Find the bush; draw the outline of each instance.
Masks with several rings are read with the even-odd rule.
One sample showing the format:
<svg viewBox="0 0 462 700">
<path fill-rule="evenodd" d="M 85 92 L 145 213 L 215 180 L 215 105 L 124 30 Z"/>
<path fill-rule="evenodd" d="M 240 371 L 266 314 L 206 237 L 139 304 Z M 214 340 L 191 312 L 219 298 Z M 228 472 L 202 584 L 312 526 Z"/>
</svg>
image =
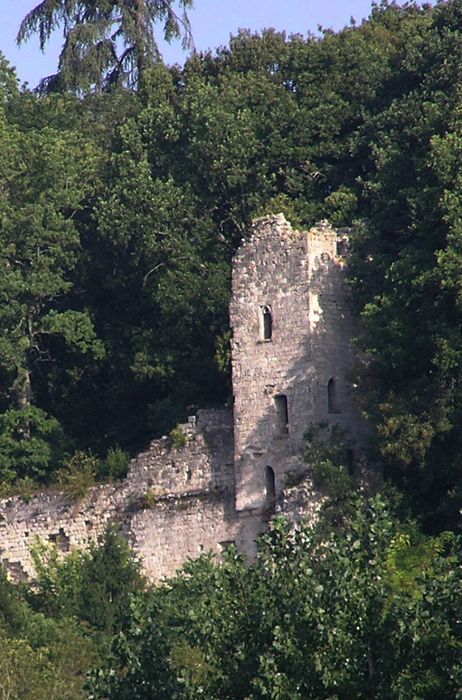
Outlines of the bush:
<svg viewBox="0 0 462 700">
<path fill-rule="evenodd" d="M 4 481 L 0 483 L 0 498 L 3 498 L 18 495 L 24 502 L 28 503 L 32 498 L 40 489 L 41 485 L 36 481 L 30 477 L 26 477 L 17 480 L 13 483 Z"/>
<path fill-rule="evenodd" d="M 310 466 L 310 474 L 314 487 L 320 490 L 331 499 L 337 499 L 347 496 L 354 488 L 355 482 L 351 474 L 354 470 L 352 449 L 343 431 L 337 426 L 333 426 L 330 431 L 327 423 L 319 423 L 311 426 L 305 434 L 306 444 L 303 455 L 304 461 Z"/>
<path fill-rule="evenodd" d="M 172 446 L 176 449 L 180 449 L 187 444 L 187 437 L 180 426 L 178 425 L 170 431 L 170 435 Z"/>
<path fill-rule="evenodd" d="M 89 488 L 95 484 L 96 476 L 99 470 L 99 460 L 89 452 L 77 451 L 65 463 L 63 468 L 56 473 L 56 482 L 63 491 L 72 498 L 76 500 L 82 499 L 87 495 Z"/>
<path fill-rule="evenodd" d="M 156 491 L 153 489 L 148 489 L 145 493 L 138 498 L 136 502 L 137 507 L 141 509 L 149 509 L 153 507 L 156 502 L 158 497 Z"/>
<path fill-rule="evenodd" d="M 130 461 L 130 456 L 118 446 L 109 448 L 106 458 L 99 466 L 98 476 L 103 479 L 121 479 L 126 477 L 128 468 Z"/>
</svg>

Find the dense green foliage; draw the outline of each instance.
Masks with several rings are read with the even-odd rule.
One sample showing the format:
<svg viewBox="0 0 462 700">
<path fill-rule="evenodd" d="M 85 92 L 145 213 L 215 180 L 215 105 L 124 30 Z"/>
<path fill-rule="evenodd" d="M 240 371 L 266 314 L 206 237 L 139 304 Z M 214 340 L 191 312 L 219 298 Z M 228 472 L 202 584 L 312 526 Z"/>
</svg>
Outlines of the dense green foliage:
<svg viewBox="0 0 462 700">
<path fill-rule="evenodd" d="M 380 4 L 364 24 L 306 39 L 268 31 L 259 36 L 242 33 L 215 54 L 193 55 L 183 69 L 166 67 L 147 50 L 142 90 L 114 86 L 107 94 L 89 94 L 78 99 L 61 84 L 61 93 L 43 98 L 19 88 L 4 58 L 1 63 L 0 184 L 2 278 L 0 282 L 0 478 L 6 483 L 22 477 L 49 481 L 74 450 L 91 450 L 100 458 L 115 444 L 131 452 L 152 436 L 168 431 L 195 408 L 225 401 L 228 392 L 227 307 L 231 256 L 254 215 L 281 210 L 298 226 L 327 216 L 337 225 L 356 225 L 352 244 L 351 281 L 362 328 L 363 361 L 357 376 L 364 407 L 376 431 L 375 451 L 389 478 L 410 496 L 416 513 L 424 514 L 430 529 L 456 525 L 462 500 L 460 371 L 462 354 L 460 335 L 460 82 L 462 2 L 457 0 L 435 6 Z M 62 20 L 70 34 L 97 21 L 100 12 L 108 12 L 102 32 L 117 8 L 130 12 L 126 3 L 90 3 L 95 15 L 78 14 L 88 3 L 56 4 L 56 16 L 41 5 L 23 26 L 23 34 L 41 28 L 45 40 L 52 25 Z M 146 27 L 162 16 L 153 14 Z"/>
<path fill-rule="evenodd" d="M 55 549 L 37 543 L 35 551 L 38 578 L 33 587 L 15 588 L 0 572 L 0 699 L 7 700 L 83 700 L 87 695 L 85 689 L 85 677 L 91 666 L 102 662 L 104 651 L 109 648 L 112 634 L 119 631 L 128 617 L 131 593 L 142 591 L 144 584 L 137 565 L 130 556 L 127 544 L 112 530 L 108 530 L 104 537 L 87 552 L 76 552 L 63 562 Z"/>
<path fill-rule="evenodd" d="M 404 525 L 394 516 L 384 497 L 365 498 L 351 498 L 341 527 L 327 534 L 322 526 L 291 531 L 283 521 L 276 521 L 269 533 L 262 538 L 256 563 L 249 567 L 234 549 L 227 552 L 221 566 L 206 558 L 191 563 L 175 578 L 139 597 L 133 606 L 129 624 L 113 642 L 113 652 L 103 668 L 93 674 L 93 697 L 117 700 L 191 699 L 201 697 L 211 700 L 263 699 L 288 700 L 417 698 L 431 700 L 460 697 L 462 639 L 460 621 L 461 602 L 461 542 L 449 533 L 426 539 L 410 524 Z"/>
<path fill-rule="evenodd" d="M 86 552 L 74 552 L 63 561 L 54 547 L 37 544 L 34 551 L 38 577 L 33 586 L 14 587 L 0 576 L 0 697 L 4 700 L 64 700 L 139 700 L 248 699 L 299 700 L 327 698 L 334 700 L 412 698 L 439 700 L 461 697 L 462 610 L 462 541 L 449 531 L 436 536 L 424 536 L 414 522 L 397 517 L 392 500 L 382 495 L 361 496 L 353 492 L 343 502 L 340 519 L 333 527 L 329 505 L 315 526 L 292 529 L 281 519 L 276 519 L 268 533 L 260 540 L 257 560 L 250 567 L 233 547 L 226 551 L 221 564 L 206 556 L 187 564 L 176 577 L 148 589 L 125 543 L 112 529 Z"/>
<path fill-rule="evenodd" d="M 279 520 L 261 542 L 257 562 L 249 568 L 233 549 L 220 564 L 203 557 L 170 581 L 147 591 L 136 564 L 113 530 L 87 553 L 74 553 L 62 563 L 57 552 L 36 546 L 38 582 L 18 590 L 0 578 L 0 698 L 17 700 L 105 698 L 111 700 L 271 698 L 276 700 L 361 698 L 443 700 L 462 697 L 462 549 L 458 531 L 462 501 L 462 266 L 461 191 L 462 0 L 437 3 L 436 7 L 382 2 L 362 25 L 306 38 L 267 31 L 260 36 L 243 32 L 215 54 L 193 55 L 183 69 L 166 67 L 158 58 L 150 29 L 160 20 L 170 38 L 183 32 L 170 1 L 135 4 L 123 1 L 54 2 L 44 1 L 23 21 L 21 39 L 38 30 L 43 45 L 55 25 L 62 23 L 66 39 L 57 76 L 47 82 L 48 96 L 21 89 L 5 58 L 0 55 L 0 477 L 2 489 L 54 481 L 78 498 L 96 478 L 120 478 L 132 453 L 151 437 L 169 431 L 197 407 L 223 403 L 229 394 L 228 304 L 231 257 L 254 216 L 281 211 L 298 227 L 327 216 L 335 225 L 353 226 L 350 279 L 361 324 L 362 361 L 358 369 L 359 394 L 374 431 L 370 454 L 401 495 L 369 497 L 355 493 L 350 450 L 335 430 L 329 443 L 317 438 L 322 427 L 311 427 L 305 456 L 316 485 L 328 496 L 319 524 L 293 532 Z M 84 674 L 92 666 L 91 691 L 84 690 Z"/>
<path fill-rule="evenodd" d="M 91 543 L 89 550 L 84 552 L 76 551 L 63 560 L 57 549 L 38 542 L 32 551 L 37 577 L 28 595 L 29 601 L 34 608 L 54 617 L 74 617 L 107 635 L 111 635 L 120 629 L 128 613 L 131 594 L 142 589 L 144 585 L 144 580 L 139 571 L 137 563 L 132 560 L 128 544 L 113 527 L 109 527 L 101 538 L 96 542 Z"/>
<path fill-rule="evenodd" d="M 215 54 L 193 55 L 183 69 L 166 67 L 147 50 L 142 89 L 117 88 L 77 99 L 61 85 L 61 93 L 43 98 L 19 88 L 4 58 L 1 63 L 0 180 L 2 278 L 0 282 L 0 469 L 3 482 L 23 477 L 50 481 L 65 456 L 89 448 L 99 457 L 115 444 L 134 452 L 148 437 L 166 432 L 198 406 L 224 402 L 228 392 L 227 307 L 231 256 L 254 215 L 281 210 L 298 226 L 327 216 L 337 225 L 355 225 L 350 276 L 362 325 L 363 362 L 357 376 L 364 407 L 376 429 L 376 458 L 384 464 L 386 475 L 411 496 L 416 513 L 424 513 L 430 529 L 455 524 L 462 501 L 460 372 L 462 353 L 460 337 L 460 82 L 462 2 L 457 0 L 435 6 L 380 4 L 364 24 L 306 39 L 268 31 L 259 36 L 242 33 Z M 64 28 L 72 35 L 79 22 L 89 29 L 107 9 L 103 31 L 116 8 L 131 12 L 126 3 L 90 3 L 95 15 L 74 14 L 88 3 L 56 4 L 56 16 L 41 5 L 23 26 L 23 34 L 41 28 L 45 40 L 52 25 L 67 18 Z"/>
</svg>

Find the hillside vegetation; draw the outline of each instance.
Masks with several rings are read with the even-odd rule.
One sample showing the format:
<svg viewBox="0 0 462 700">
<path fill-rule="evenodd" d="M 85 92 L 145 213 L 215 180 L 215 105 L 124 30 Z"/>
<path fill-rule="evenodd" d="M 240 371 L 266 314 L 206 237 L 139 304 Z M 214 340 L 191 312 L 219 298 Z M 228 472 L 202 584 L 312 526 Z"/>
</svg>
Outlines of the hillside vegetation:
<svg viewBox="0 0 462 700">
<path fill-rule="evenodd" d="M 364 361 L 358 372 L 364 407 L 377 431 L 377 448 L 389 476 L 412 494 L 416 508 L 430 513 L 436 528 L 455 521 L 460 506 L 461 392 L 460 171 L 461 28 L 462 2 L 449 2 L 433 8 L 382 3 L 364 24 L 306 39 L 267 31 L 260 36 L 242 33 L 214 54 L 194 55 L 182 69 L 151 62 L 145 69 L 142 89 L 122 81 L 103 89 L 98 83 L 39 95 L 19 88 L 5 60 L 1 64 L 0 168 L 2 225 L 1 230 L 0 476 L 5 482 L 26 477 L 47 481 L 74 451 L 91 450 L 100 457 L 116 445 L 132 453 L 148 439 L 170 429 L 196 407 L 225 402 L 229 389 L 227 305 L 231 256 L 255 215 L 282 210 L 295 225 L 306 226 L 326 216 L 336 225 L 356 226 L 350 272 L 358 313 L 362 315 Z"/>
<path fill-rule="evenodd" d="M 226 403 L 230 396 L 228 306 L 231 258 L 255 216 L 282 211 L 295 227 L 308 227 L 326 217 L 336 226 L 354 226 L 349 273 L 356 313 L 361 317 L 361 360 L 356 374 L 362 406 L 374 431 L 371 460 L 383 468 L 387 496 L 335 495 L 317 531 L 304 531 L 294 541 L 279 523 L 267 537 L 255 568 L 246 568 L 234 552 L 219 566 L 203 559 L 169 584 L 146 592 L 135 565 L 127 565 L 127 596 L 137 590 L 132 606 L 113 612 L 113 592 L 102 591 L 102 618 L 88 619 L 82 577 L 99 555 L 97 548 L 64 573 L 57 562 L 44 564 L 41 588 L 19 592 L 0 582 L 1 648 L 15 644 L 16 657 L 2 650 L 3 677 L 12 681 L 1 698 L 124 698 L 271 698 L 275 700 L 373 698 L 462 698 L 461 658 L 460 513 L 462 497 L 462 0 L 429 5 L 381 3 L 361 25 L 306 38 L 267 31 L 257 35 L 242 32 L 215 53 L 193 54 L 183 68 L 163 65 L 154 45 L 133 30 L 127 2 L 110 3 L 65 3 L 93 8 L 66 26 L 73 41 L 84 38 L 85 60 L 72 63 L 72 52 L 62 57 L 58 74 L 43 82 L 39 93 L 20 86 L 5 57 L 0 59 L 0 480 L 3 492 L 62 481 L 86 469 L 91 479 L 121 476 L 128 457 L 151 438 L 164 434 L 197 408 Z M 167 35 L 188 37 L 188 21 L 171 13 L 172 2 L 148 3 L 145 8 L 165 8 L 146 19 L 146 28 L 161 20 Z M 128 13 L 120 34 L 130 51 L 118 62 L 107 41 L 110 7 Z M 25 693 L 25 668 L 46 670 L 42 696 Z M 39 14 L 23 24 L 21 39 L 38 30 L 45 42 L 50 19 Z M 83 656 L 73 668 L 66 650 L 75 646 L 74 633 L 81 635 Z M 115 575 L 111 557 L 129 557 L 120 543 L 100 565 Z M 74 580 L 76 588 L 63 600 L 55 581 Z M 83 671 L 91 665 L 99 667 L 83 691 Z M 49 690 L 65 673 L 75 680 Z M 95 46 L 109 49 L 103 61 Z M 324 550 L 327 531 L 333 547 Z"/>
</svg>

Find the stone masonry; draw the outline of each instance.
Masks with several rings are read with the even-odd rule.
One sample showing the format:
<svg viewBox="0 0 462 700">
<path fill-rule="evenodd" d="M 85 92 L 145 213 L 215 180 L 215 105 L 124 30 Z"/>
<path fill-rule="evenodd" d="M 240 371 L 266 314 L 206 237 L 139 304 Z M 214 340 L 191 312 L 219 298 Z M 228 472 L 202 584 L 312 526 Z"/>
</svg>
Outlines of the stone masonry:
<svg viewBox="0 0 462 700">
<path fill-rule="evenodd" d="M 354 401 L 354 386 L 351 378 L 355 357 L 349 294 L 345 282 L 345 262 L 341 254 L 346 239 L 324 222 L 304 233 L 294 231 L 281 214 L 256 220 L 250 238 L 243 242 L 234 259 L 230 316 L 232 331 L 233 410 L 203 410 L 181 427 L 186 443 L 178 448 L 166 437 L 152 442 L 148 450 L 132 460 L 126 480 L 91 488 L 87 496 L 76 503 L 63 493 L 50 490 L 36 495 L 27 503 L 16 497 L 0 500 L 0 559 L 13 579 L 20 580 L 34 575 L 30 547 L 38 538 L 59 548 L 64 553 L 76 547 L 84 547 L 102 533 L 109 522 L 118 523 L 151 580 L 172 575 L 187 560 L 208 551 L 218 555 L 232 542 L 251 558 L 255 552 L 255 538 L 265 530 L 278 501 L 283 501 L 290 517 L 290 502 L 298 503 L 294 518 L 299 519 L 299 500 L 283 497 L 284 479 L 287 472 L 307 467 L 300 462 L 303 435 L 310 423 L 324 421 L 344 427 L 359 444 L 363 439 L 364 427 Z M 303 509 L 309 514 L 316 510 L 316 495 L 306 492 Z"/>
<path fill-rule="evenodd" d="M 324 222 L 304 233 L 293 230 L 283 216 L 259 219 L 254 225 L 253 236 L 240 247 L 233 264 L 233 285 L 230 318 L 233 331 L 232 358 L 234 405 L 236 504 L 238 511 L 262 507 L 268 497 L 268 467 L 273 475 L 276 495 L 281 491 L 286 473 L 299 467 L 304 434 L 310 424 L 325 421 L 338 424 L 355 436 L 363 425 L 354 401 L 354 388 L 351 377 L 354 363 L 353 330 L 348 289 L 345 283 L 345 262 L 336 247 L 345 247 L 345 236 L 340 235 Z"/>
</svg>

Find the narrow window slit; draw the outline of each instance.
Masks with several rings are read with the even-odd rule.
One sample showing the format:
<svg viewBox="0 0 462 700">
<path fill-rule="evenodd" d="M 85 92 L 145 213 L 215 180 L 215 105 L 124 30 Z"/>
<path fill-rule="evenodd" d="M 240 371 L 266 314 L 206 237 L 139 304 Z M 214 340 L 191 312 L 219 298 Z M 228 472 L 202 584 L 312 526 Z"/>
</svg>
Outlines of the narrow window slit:
<svg viewBox="0 0 462 700">
<path fill-rule="evenodd" d="M 262 322 L 263 340 L 272 340 L 272 317 L 271 310 L 267 305 L 262 308 Z"/>
</svg>

